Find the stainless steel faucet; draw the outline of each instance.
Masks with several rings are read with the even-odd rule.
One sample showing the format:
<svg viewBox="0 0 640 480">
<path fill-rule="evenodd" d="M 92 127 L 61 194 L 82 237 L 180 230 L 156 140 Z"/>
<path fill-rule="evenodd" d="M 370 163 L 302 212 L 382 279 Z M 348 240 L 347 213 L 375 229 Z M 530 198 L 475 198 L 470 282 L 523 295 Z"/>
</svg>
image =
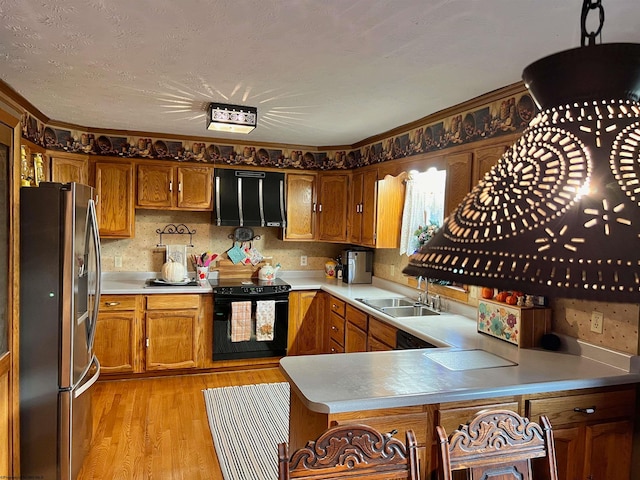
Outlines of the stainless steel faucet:
<svg viewBox="0 0 640 480">
<path fill-rule="evenodd" d="M 425 279 L 421 276 L 417 276 L 417 287 L 418 293 L 417 302 L 421 304 L 423 303 L 424 298 L 429 298 L 424 294 L 426 293 L 421 290 L 422 281 Z"/>
</svg>

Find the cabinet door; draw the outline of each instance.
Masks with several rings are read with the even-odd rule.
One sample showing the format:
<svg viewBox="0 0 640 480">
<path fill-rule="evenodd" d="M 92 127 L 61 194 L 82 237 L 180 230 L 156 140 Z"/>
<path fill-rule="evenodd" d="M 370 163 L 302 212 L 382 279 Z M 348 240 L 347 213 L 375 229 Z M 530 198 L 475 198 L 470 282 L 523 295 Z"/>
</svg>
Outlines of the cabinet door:
<svg viewBox="0 0 640 480">
<path fill-rule="evenodd" d="M 317 178 L 316 174 L 300 174 L 288 173 L 286 179 L 287 203 L 287 223 L 284 234 L 284 240 L 315 240 L 315 225 L 316 215 L 315 211 L 316 201 L 316 182 Z"/>
<path fill-rule="evenodd" d="M 182 166 L 177 168 L 177 176 L 178 180 L 177 193 L 177 206 L 182 209 L 197 211 L 211 211 L 213 208 L 213 169 L 205 167 L 188 167 Z"/>
<path fill-rule="evenodd" d="M 324 323 L 325 307 L 327 297 L 326 293 L 319 291 L 302 291 L 298 292 L 291 292 L 289 298 L 289 308 L 288 355 L 297 355 L 320 354 L 325 352 L 324 343 L 324 335 L 325 327 Z"/>
<path fill-rule="evenodd" d="M 630 475 L 633 437 L 633 421 L 617 421 L 586 426 L 585 445 L 585 453 L 584 457 L 585 465 L 582 478 L 599 479 L 628 479 Z"/>
<path fill-rule="evenodd" d="M 334 242 L 343 242 L 347 240 L 348 174 L 323 174 L 319 176 L 318 193 L 318 240 Z"/>
<path fill-rule="evenodd" d="M 137 297 L 133 295 L 103 295 L 97 320 L 94 348 L 95 353 L 101 365 L 101 373 L 135 373 L 141 371 L 140 346 L 141 333 L 140 328 L 140 320 Z"/>
<path fill-rule="evenodd" d="M 376 200 L 377 209 L 375 215 L 375 246 L 378 248 L 399 248 L 400 244 L 402 216 L 404 207 L 405 193 L 406 188 L 405 181 L 408 175 L 404 173 L 394 177 L 386 176 L 380 180 L 375 182 L 374 189 Z M 363 241 L 366 237 L 366 231 L 363 235 Z M 365 185 L 365 191 L 370 190 Z"/>
<path fill-rule="evenodd" d="M 134 368 L 136 355 L 134 338 L 135 322 L 135 312 L 129 311 L 123 311 L 119 312 L 100 312 L 97 319 L 94 349 L 96 355 L 100 363 L 102 373 L 111 373 L 134 372 Z"/>
<path fill-rule="evenodd" d="M 361 218 L 361 226 L 360 243 L 361 245 L 374 247 L 376 244 L 376 233 L 377 203 L 377 172 L 374 170 L 370 170 L 362 174 L 362 185 Z"/>
<path fill-rule="evenodd" d="M 510 145 L 500 144 L 498 145 L 488 146 L 476 149 L 474 152 L 473 168 L 472 187 L 481 180 L 484 176 L 498 161 L 508 148 Z"/>
<path fill-rule="evenodd" d="M 348 321 L 347 320 L 345 327 L 345 336 L 344 347 L 346 353 L 357 352 L 363 352 L 367 351 L 367 333 L 359 328 L 354 324 Z"/>
<path fill-rule="evenodd" d="M 163 311 L 146 311 L 146 370 L 160 370 L 192 368 L 196 366 L 196 329 L 198 317 L 198 310 L 171 310 Z"/>
<path fill-rule="evenodd" d="M 137 164 L 137 187 L 136 206 L 141 208 L 156 209 L 164 209 L 174 207 L 174 196 L 173 191 L 174 187 L 173 174 L 173 167 L 170 165 L 163 165 L 153 164 L 149 165 L 141 164 Z"/>
<path fill-rule="evenodd" d="M 104 162 L 102 161 L 95 164 L 96 207 L 100 237 L 126 238 L 134 236 L 135 215 L 133 193 L 133 165 L 128 163 Z"/>
<path fill-rule="evenodd" d="M 349 243 L 360 244 L 361 240 L 363 217 L 361 212 L 363 191 L 363 173 L 354 173 L 351 178 L 350 188 L 349 213 L 349 221 L 350 225 L 349 230 Z"/>
<path fill-rule="evenodd" d="M 472 154 L 468 151 L 455 154 L 451 154 L 446 157 L 446 169 L 447 167 L 445 202 L 445 217 L 452 213 L 470 191 L 471 187 L 472 161 Z"/>
<path fill-rule="evenodd" d="M 84 184 L 88 184 L 88 161 L 86 157 L 73 158 L 56 155 L 51 155 L 51 181 L 64 183 L 69 182 L 75 182 Z"/>
<path fill-rule="evenodd" d="M 554 428 L 553 431 L 558 478 L 569 480 L 583 478 L 581 475 L 583 465 L 584 437 L 582 429 L 577 426 L 572 428 Z M 546 480 L 548 469 L 541 468 L 539 472 L 534 469 L 534 476 L 541 475 L 541 478 Z"/>
</svg>

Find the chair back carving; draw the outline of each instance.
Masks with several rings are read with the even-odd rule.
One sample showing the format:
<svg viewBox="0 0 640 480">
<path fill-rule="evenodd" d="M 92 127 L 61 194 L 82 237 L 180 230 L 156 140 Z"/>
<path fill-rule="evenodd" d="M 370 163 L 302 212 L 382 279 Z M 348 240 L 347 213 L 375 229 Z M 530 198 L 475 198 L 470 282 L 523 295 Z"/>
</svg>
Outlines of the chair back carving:
<svg viewBox="0 0 640 480">
<path fill-rule="evenodd" d="M 406 444 L 388 434 L 384 434 L 371 427 L 364 425 L 342 425 L 325 430 L 316 440 L 307 442 L 306 446 L 296 451 L 289 457 L 287 442 L 279 444 L 279 480 L 299 479 L 303 480 L 338 479 L 387 480 L 396 479 L 419 480 L 416 439 L 412 429 L 406 432 Z"/>
<path fill-rule="evenodd" d="M 452 471 L 465 469 L 470 470 L 470 479 L 505 480 L 530 480 L 532 476 L 532 459 L 544 459 L 536 461 L 538 465 L 542 465 L 543 477 L 552 480 L 557 480 L 555 450 L 551 426 L 546 416 L 540 416 L 540 425 L 509 410 L 487 410 L 479 412 L 468 424 L 461 426 L 447 437 L 445 430 L 440 426 L 436 427 L 440 450 L 442 476 L 444 480 L 452 480 Z"/>
</svg>

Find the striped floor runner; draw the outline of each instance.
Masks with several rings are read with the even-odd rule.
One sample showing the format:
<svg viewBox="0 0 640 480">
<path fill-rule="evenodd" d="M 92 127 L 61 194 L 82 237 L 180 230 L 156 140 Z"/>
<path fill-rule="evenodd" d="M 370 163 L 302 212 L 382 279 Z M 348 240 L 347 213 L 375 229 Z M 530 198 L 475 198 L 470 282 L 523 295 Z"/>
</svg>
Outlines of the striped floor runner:
<svg viewBox="0 0 640 480">
<path fill-rule="evenodd" d="M 288 440 L 289 398 L 289 386 L 287 382 L 215 388 L 203 390 L 212 437 L 223 475 L 224 480 L 276 480 L 278 476 L 277 471 L 278 459 L 277 444 Z"/>
</svg>

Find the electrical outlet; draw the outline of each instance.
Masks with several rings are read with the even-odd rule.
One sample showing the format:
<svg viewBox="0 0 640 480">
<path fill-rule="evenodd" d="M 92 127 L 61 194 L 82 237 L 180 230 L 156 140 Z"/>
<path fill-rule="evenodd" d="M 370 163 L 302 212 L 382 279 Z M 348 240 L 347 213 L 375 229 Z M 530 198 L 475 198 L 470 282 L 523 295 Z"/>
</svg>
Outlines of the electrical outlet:
<svg viewBox="0 0 640 480">
<path fill-rule="evenodd" d="M 391 276 L 395 276 L 395 265 L 392 264 L 390 267 L 390 274 Z"/>
<path fill-rule="evenodd" d="M 600 312 L 593 310 L 591 316 L 591 331 L 594 332 L 599 333 L 603 333 L 603 326 L 604 316 L 602 312 Z"/>
<path fill-rule="evenodd" d="M 300 266 L 307 266 L 307 257 L 306 255 L 302 255 L 301 257 L 300 255 Z"/>
<path fill-rule="evenodd" d="M 121 268 L 122 266 L 122 256 L 120 255 L 115 255 L 114 259 L 114 263 L 116 268 Z"/>
</svg>

